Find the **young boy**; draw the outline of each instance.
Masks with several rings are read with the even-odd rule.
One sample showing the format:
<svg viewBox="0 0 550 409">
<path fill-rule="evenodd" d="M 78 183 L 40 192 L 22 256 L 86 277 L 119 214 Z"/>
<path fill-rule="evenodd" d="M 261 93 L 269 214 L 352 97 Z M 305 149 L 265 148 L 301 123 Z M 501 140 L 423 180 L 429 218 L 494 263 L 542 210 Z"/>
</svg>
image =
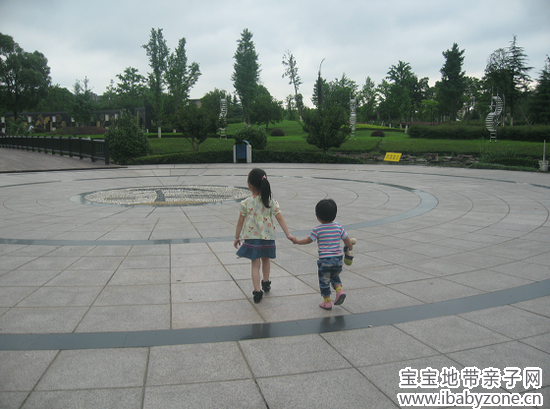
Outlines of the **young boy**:
<svg viewBox="0 0 550 409">
<path fill-rule="evenodd" d="M 318 268 L 319 284 L 323 301 L 319 304 L 321 308 L 328 310 L 332 309 L 330 284 L 336 291 L 336 296 L 334 305 L 340 305 L 344 302 L 346 295 L 342 288 L 342 283 L 340 277 L 343 261 L 343 252 L 340 246 L 341 239 L 350 250 L 354 250 L 352 242 L 344 228 L 338 223 L 334 221 L 337 214 L 337 206 L 334 200 L 330 199 L 323 199 L 316 204 L 315 211 L 318 220 L 321 224 L 313 229 L 308 237 L 300 240 L 294 237 L 292 239 L 294 244 L 304 245 L 317 241 L 318 245 L 319 257 L 317 262 Z"/>
</svg>

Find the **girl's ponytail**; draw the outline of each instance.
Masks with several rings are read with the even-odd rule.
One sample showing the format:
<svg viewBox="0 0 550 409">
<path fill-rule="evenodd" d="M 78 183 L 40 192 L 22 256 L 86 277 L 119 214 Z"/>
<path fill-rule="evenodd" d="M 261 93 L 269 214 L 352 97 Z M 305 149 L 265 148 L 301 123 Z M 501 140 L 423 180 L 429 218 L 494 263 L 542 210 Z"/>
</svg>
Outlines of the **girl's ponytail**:
<svg viewBox="0 0 550 409">
<path fill-rule="evenodd" d="M 248 183 L 258 190 L 260 193 L 261 199 L 263 204 L 265 208 L 270 208 L 270 202 L 272 194 L 269 181 L 267 180 L 267 176 L 264 170 L 258 168 L 254 168 L 248 175 Z"/>
</svg>

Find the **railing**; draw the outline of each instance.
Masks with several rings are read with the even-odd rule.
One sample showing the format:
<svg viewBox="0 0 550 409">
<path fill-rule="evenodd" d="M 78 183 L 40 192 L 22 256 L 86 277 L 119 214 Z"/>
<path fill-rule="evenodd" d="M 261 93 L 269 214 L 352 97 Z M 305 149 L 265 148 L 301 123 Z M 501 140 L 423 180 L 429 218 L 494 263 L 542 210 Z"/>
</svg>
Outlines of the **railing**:
<svg viewBox="0 0 550 409">
<path fill-rule="evenodd" d="M 71 157 L 90 158 L 92 162 L 99 160 L 104 161 L 106 165 L 109 165 L 109 154 L 108 141 L 101 139 L 94 139 L 78 137 L 29 136 L 0 136 L 0 147 L 50 153 L 53 155 L 58 154 L 61 156 L 66 155 Z"/>
</svg>

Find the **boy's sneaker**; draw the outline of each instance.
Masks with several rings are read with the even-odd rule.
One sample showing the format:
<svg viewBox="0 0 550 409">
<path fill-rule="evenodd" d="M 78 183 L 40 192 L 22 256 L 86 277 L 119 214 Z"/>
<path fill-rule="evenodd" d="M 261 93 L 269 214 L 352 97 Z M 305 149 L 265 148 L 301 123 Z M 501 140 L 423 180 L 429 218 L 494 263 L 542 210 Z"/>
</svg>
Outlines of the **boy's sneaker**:
<svg viewBox="0 0 550 409">
<path fill-rule="evenodd" d="M 332 308 L 332 304 L 330 300 L 327 302 L 324 301 L 319 304 L 319 305 L 322 309 L 329 310 L 333 309 Z"/>
<path fill-rule="evenodd" d="M 344 291 L 342 290 L 336 294 L 336 299 L 335 297 L 334 305 L 339 305 L 343 304 L 346 297 L 346 295 Z"/>
<path fill-rule="evenodd" d="M 254 301 L 255 303 L 259 303 L 261 300 L 263 296 L 263 291 L 253 291 L 253 295 Z"/>
<path fill-rule="evenodd" d="M 267 293 L 271 290 L 271 281 L 266 281 L 262 280 L 261 283 L 262 290 Z"/>
</svg>

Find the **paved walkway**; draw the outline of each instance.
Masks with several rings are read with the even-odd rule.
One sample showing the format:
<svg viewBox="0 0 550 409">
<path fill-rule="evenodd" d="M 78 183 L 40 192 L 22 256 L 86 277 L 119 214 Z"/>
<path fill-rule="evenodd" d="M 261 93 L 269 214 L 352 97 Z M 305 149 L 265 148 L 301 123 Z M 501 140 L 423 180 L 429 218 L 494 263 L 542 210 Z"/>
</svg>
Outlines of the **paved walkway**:
<svg viewBox="0 0 550 409">
<path fill-rule="evenodd" d="M 96 169 L 105 168 L 120 168 L 117 164 L 109 165 L 105 165 L 104 161 L 99 161 L 93 162 L 87 158 L 81 159 L 74 157 L 55 155 L 49 153 L 26 151 L 16 149 L 0 148 L 0 173 L 25 172 L 45 171 L 68 170 Z"/>
<path fill-rule="evenodd" d="M 332 196 L 339 204 L 339 220 L 357 240 L 354 263 L 341 274 L 348 297 L 343 305 L 327 312 L 319 308 L 315 245 L 295 246 L 281 237 L 277 242 L 277 257 L 272 266 L 272 289 L 258 305 L 251 300 L 250 262 L 236 258 L 232 245 L 238 209 L 237 202 L 195 206 L 126 206 L 89 204 L 85 193 L 134 187 L 201 186 L 246 186 L 247 164 L 205 164 L 0 174 L 0 408 L 316 408 L 326 406 L 353 408 L 397 408 L 399 392 L 438 392 L 434 389 L 400 389 L 400 369 L 496 368 L 509 375 L 509 368 L 540 367 L 542 378 L 530 377 L 535 385 L 501 385 L 493 390 L 479 385 L 470 392 L 499 393 L 517 392 L 523 400 L 540 393 L 547 408 L 550 401 L 550 178 L 549 174 L 385 165 L 333 165 L 263 164 L 292 233 L 304 237 L 316 223 L 312 208 L 319 199 Z M 460 379 L 460 387 L 450 391 L 460 393 L 466 388 Z M 431 379 L 423 370 L 423 382 Z"/>
</svg>

